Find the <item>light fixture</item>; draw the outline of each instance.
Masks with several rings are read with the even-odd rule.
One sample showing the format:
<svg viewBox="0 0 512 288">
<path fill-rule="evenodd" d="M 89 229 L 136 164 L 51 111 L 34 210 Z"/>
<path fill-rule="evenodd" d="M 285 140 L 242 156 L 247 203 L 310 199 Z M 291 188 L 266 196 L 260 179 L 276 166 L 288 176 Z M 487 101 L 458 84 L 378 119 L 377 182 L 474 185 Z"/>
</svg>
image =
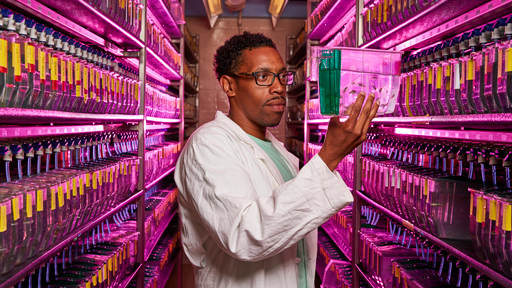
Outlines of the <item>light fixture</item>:
<svg viewBox="0 0 512 288">
<path fill-rule="evenodd" d="M 282 0 L 271 0 L 270 3 L 268 12 L 273 16 L 278 18 L 284 8 L 285 4 L 288 1 Z"/>
<path fill-rule="evenodd" d="M 211 17 L 218 16 L 223 13 L 222 4 L 221 5 L 221 0 L 207 0 L 209 12 Z"/>
<path fill-rule="evenodd" d="M 289 0 L 271 0 L 270 3 L 268 11 L 271 15 L 271 17 L 273 28 L 276 28 L 278 22 L 285 8 L 288 1 Z"/>
</svg>

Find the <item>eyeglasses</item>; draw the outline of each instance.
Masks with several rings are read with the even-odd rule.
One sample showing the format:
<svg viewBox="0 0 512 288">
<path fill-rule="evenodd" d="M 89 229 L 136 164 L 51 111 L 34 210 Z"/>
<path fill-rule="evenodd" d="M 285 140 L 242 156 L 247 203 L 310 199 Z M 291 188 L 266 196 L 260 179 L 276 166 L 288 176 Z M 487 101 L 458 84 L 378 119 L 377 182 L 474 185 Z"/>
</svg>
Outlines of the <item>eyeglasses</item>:
<svg viewBox="0 0 512 288">
<path fill-rule="evenodd" d="M 294 78 L 295 73 L 291 71 L 285 71 L 277 74 L 272 72 L 264 71 L 260 71 L 258 72 L 247 73 L 243 72 L 237 73 L 231 76 L 253 76 L 257 85 L 262 86 L 271 86 L 274 82 L 277 75 L 279 82 L 283 85 L 289 85 L 293 84 Z"/>
</svg>

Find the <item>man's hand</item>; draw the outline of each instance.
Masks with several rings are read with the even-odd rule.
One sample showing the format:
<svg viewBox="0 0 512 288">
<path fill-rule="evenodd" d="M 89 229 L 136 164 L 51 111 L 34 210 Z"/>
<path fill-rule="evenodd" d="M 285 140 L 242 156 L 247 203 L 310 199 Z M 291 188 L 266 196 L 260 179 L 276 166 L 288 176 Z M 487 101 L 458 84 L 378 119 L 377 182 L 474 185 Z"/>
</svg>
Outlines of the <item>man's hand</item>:
<svg viewBox="0 0 512 288">
<path fill-rule="evenodd" d="M 325 140 L 323 145 L 319 153 L 320 158 L 324 161 L 331 171 L 333 171 L 344 157 L 350 153 L 360 144 L 366 140 L 367 136 L 367 131 L 372 120 L 375 116 L 380 104 L 378 100 L 374 105 L 374 93 L 370 94 L 364 107 L 362 108 L 365 98 L 365 93 L 361 92 L 358 96 L 348 119 L 343 123 L 339 122 L 339 117 L 332 117 L 330 120 Z"/>
</svg>

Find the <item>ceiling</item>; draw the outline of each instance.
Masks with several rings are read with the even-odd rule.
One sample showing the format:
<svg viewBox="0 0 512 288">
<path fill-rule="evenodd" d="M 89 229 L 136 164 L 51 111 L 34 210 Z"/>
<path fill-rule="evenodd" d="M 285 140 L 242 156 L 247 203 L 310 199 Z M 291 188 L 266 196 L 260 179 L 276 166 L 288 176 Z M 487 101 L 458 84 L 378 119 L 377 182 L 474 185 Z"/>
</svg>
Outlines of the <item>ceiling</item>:
<svg viewBox="0 0 512 288">
<path fill-rule="evenodd" d="M 270 14 L 268 12 L 269 0 L 246 0 L 245 8 L 242 12 L 242 17 L 270 18 Z M 293 1 L 289 0 L 281 17 L 282 18 L 301 18 L 305 19 L 307 15 L 307 0 L 295 0 Z M 203 1 L 204 0 L 186 0 L 185 7 L 185 16 L 190 17 L 207 17 Z M 224 13 L 219 17 L 238 17 L 238 12 L 229 13 L 229 11 L 224 4 L 224 0 L 221 0 Z"/>
</svg>

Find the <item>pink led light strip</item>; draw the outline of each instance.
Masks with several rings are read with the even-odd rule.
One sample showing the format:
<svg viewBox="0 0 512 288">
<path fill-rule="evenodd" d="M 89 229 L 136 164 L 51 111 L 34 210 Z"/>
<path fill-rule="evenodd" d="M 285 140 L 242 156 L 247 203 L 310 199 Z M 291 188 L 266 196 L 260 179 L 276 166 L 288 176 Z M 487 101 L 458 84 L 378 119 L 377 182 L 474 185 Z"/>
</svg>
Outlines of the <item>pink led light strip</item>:
<svg viewBox="0 0 512 288">
<path fill-rule="evenodd" d="M 88 9 L 94 13 L 120 31 L 135 42 L 141 49 L 144 45 L 144 43 L 139 39 L 131 34 L 123 28 L 109 18 L 101 12 L 97 10 L 93 7 L 86 1 L 82 0 L 77 0 L 81 3 Z"/>
</svg>

